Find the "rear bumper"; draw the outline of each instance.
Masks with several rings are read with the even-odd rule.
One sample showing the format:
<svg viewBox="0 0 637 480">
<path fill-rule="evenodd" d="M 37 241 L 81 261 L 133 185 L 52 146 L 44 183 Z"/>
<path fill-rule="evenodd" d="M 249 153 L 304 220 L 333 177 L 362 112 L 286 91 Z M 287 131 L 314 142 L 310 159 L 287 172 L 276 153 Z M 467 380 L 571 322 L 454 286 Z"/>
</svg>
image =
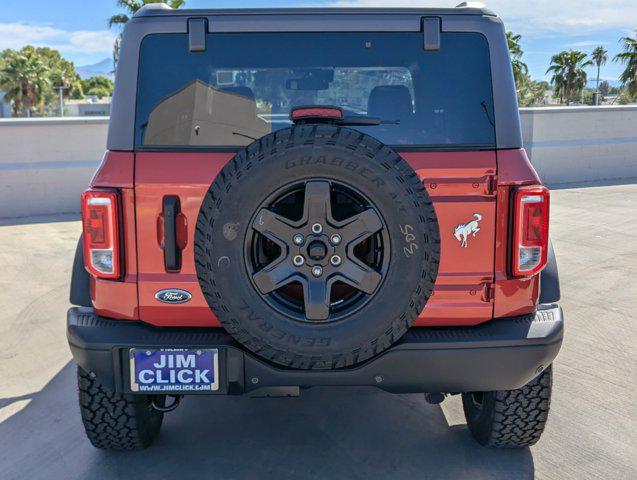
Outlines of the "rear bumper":
<svg viewBox="0 0 637 480">
<path fill-rule="evenodd" d="M 516 389 L 527 383 L 552 362 L 561 347 L 564 321 L 561 308 L 556 305 L 541 305 L 535 314 L 495 320 L 473 327 L 447 327 L 413 328 L 396 344 L 378 356 L 355 368 L 327 371 L 307 371 L 281 368 L 259 358 L 239 345 L 223 329 L 199 328 L 158 328 L 139 322 L 112 320 L 96 315 L 92 308 L 76 307 L 69 309 L 67 317 L 67 336 L 74 359 L 86 371 L 93 372 L 106 387 L 121 392 L 130 392 L 129 379 L 128 348 L 218 348 L 220 353 L 220 394 L 294 394 L 300 388 L 316 386 L 374 386 L 394 393 L 482 391 Z"/>
</svg>

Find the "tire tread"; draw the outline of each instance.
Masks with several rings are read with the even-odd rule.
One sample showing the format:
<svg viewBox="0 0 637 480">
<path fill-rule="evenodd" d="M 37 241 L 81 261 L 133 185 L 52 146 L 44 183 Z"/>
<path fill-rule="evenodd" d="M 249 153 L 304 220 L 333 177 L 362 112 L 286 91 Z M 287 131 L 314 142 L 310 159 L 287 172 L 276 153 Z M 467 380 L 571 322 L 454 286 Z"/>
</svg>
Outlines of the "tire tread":
<svg viewBox="0 0 637 480">
<path fill-rule="evenodd" d="M 97 448 L 107 450 L 136 450 L 148 447 L 159 431 L 161 425 L 163 414 L 155 411 L 150 411 L 144 395 L 130 395 L 113 392 L 105 388 L 98 380 L 82 369 L 78 367 L 77 375 L 81 416 L 88 439 Z"/>
</svg>

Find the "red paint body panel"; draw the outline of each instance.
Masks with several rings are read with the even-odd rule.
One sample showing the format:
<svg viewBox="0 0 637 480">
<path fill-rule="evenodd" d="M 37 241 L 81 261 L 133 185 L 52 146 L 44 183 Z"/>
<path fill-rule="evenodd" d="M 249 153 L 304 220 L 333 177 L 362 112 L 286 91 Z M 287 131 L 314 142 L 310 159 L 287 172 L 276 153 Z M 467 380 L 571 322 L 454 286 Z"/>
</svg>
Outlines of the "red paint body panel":
<svg viewBox="0 0 637 480">
<path fill-rule="evenodd" d="M 131 152 L 107 151 L 104 155 L 101 163 L 93 177 L 90 183 L 92 187 L 128 188 L 132 189 L 134 186 L 134 154 Z"/>
<path fill-rule="evenodd" d="M 202 200 L 213 180 L 226 163 L 233 157 L 233 153 L 145 153 L 136 153 L 136 189 L 139 280 L 139 304 L 140 316 L 143 321 L 159 325 L 204 326 L 221 326 L 208 306 L 199 286 L 194 265 L 194 230 Z M 162 200 L 165 195 L 175 195 L 179 197 L 182 213 L 185 218 L 186 232 L 186 247 L 182 252 L 182 267 L 180 272 L 167 272 L 164 263 L 161 230 L 158 226 L 162 211 Z M 168 288 L 179 288 L 192 293 L 192 299 L 185 304 L 171 305 L 159 302 L 155 297 L 155 292 Z"/>
<path fill-rule="evenodd" d="M 137 289 L 137 248 L 135 222 L 135 191 L 131 188 L 120 188 L 121 200 L 121 212 L 122 224 L 121 234 L 123 262 L 123 281 L 100 279 L 91 276 L 91 298 L 97 313 L 111 318 L 135 320 L 139 319 Z M 114 158 L 106 155 L 102 165 L 108 165 L 107 159 Z M 130 171 L 131 176 L 130 182 L 132 185 L 132 167 Z M 118 156 L 117 163 L 124 157 Z M 106 186 L 91 184 L 92 187 Z M 131 156 L 130 161 L 132 166 L 133 159 Z M 120 180 L 126 180 L 120 176 Z"/>
<path fill-rule="evenodd" d="M 120 187 L 122 194 L 124 229 L 125 281 L 92 280 L 91 291 L 97 313 L 116 318 L 138 319 L 160 326 L 220 326 L 208 306 L 199 286 L 194 265 L 194 229 L 202 200 L 213 180 L 226 163 L 233 157 L 234 153 L 149 152 L 137 153 L 111 152 L 106 154 L 91 186 Z M 511 186 L 540 183 L 523 150 L 503 151 L 441 152 L 404 152 L 400 153 L 422 179 L 434 203 L 440 226 L 441 242 L 441 263 L 434 293 L 414 325 L 421 326 L 478 324 L 494 317 L 517 315 L 533 311 L 539 294 L 539 280 L 537 275 L 531 278 L 511 279 L 507 277 L 507 267 L 509 191 Z M 184 245 L 181 272 L 167 272 L 164 265 L 162 245 L 162 200 L 165 195 L 178 195 L 181 205 L 180 244 Z M 469 237 L 468 248 L 463 248 L 453 234 L 456 226 L 472 220 L 474 212 L 482 215 L 479 235 Z M 173 305 L 164 304 L 155 299 L 155 292 L 165 288 L 179 288 L 191 292 L 192 298 L 187 304 Z"/>
<path fill-rule="evenodd" d="M 469 152 L 399 152 L 423 181 L 434 204 L 440 228 L 441 246 L 441 259 L 434 293 L 414 325 L 419 326 L 444 325 L 473 325 L 491 319 L 493 315 L 493 304 L 489 294 L 494 278 L 494 258 L 496 199 L 493 189 L 496 172 L 496 157 L 493 151 Z M 453 235 L 456 226 L 474 220 L 473 213 L 482 215 L 479 234 L 468 239 L 468 248 L 462 248 L 459 242 Z"/>
<path fill-rule="evenodd" d="M 511 221 L 509 212 L 510 204 L 510 188 L 522 185 L 541 184 L 539 177 L 530 163 L 524 149 L 497 151 L 498 171 L 498 212 L 502 212 L 498 216 L 496 229 L 495 286 L 494 318 L 526 314 L 534 311 L 539 297 L 539 274 L 526 278 L 508 278 L 509 221 Z"/>
<path fill-rule="evenodd" d="M 539 177 L 530 162 L 524 149 L 513 149 L 509 150 L 503 150 L 497 151 L 499 185 L 513 186 L 535 184 L 541 184 Z"/>
</svg>

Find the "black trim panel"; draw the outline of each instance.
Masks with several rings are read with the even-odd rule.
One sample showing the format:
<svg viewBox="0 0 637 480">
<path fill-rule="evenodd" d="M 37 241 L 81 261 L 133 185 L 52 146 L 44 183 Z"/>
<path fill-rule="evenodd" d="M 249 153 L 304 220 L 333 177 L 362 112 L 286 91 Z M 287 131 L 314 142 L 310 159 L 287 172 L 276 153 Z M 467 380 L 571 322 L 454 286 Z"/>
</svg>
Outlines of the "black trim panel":
<svg viewBox="0 0 637 480">
<path fill-rule="evenodd" d="M 83 236 L 80 235 L 76 249 L 72 271 L 71 285 L 70 290 L 70 304 L 87 307 L 92 307 L 92 304 L 90 294 L 90 279 L 89 274 L 86 270 L 84 265 L 83 246 Z"/>
<path fill-rule="evenodd" d="M 561 293 L 559 280 L 559 276 L 556 258 L 554 251 L 552 242 L 550 240 L 547 258 L 547 264 L 540 274 L 540 294 L 539 303 L 554 303 L 559 301 L 561 297 Z"/>
<path fill-rule="evenodd" d="M 359 366 L 347 369 L 324 371 L 293 370 L 275 366 L 247 352 L 221 328 L 157 328 L 139 322 L 112 320 L 100 317 L 90 308 L 70 308 L 67 317 L 67 336 L 75 361 L 86 371 L 93 372 L 107 388 L 129 392 L 127 354 L 128 348 L 219 348 L 222 353 L 220 360 L 221 385 L 218 393 L 227 394 L 251 393 L 265 387 L 358 386 L 373 386 L 396 393 L 481 391 L 515 389 L 527 383 L 552 362 L 561 347 L 564 321 L 561 308 L 556 305 L 542 305 L 535 314 L 494 320 L 472 327 L 447 327 L 413 328 L 396 344 L 378 356 Z"/>
</svg>

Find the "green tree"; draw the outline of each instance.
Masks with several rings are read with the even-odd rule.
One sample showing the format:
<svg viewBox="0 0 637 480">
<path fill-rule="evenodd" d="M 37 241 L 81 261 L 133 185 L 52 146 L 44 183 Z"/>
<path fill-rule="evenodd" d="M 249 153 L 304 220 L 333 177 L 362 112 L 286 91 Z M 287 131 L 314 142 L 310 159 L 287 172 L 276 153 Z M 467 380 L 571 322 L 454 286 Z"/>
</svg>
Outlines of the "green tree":
<svg viewBox="0 0 637 480">
<path fill-rule="evenodd" d="M 619 42 L 622 43 L 624 51 L 614 57 L 614 61 L 618 61 L 626 65 L 625 69 L 620 76 L 620 80 L 630 96 L 637 96 L 637 30 L 634 38 L 628 37 L 622 37 Z"/>
<path fill-rule="evenodd" d="M 45 103 L 51 105 L 57 105 L 57 101 L 59 94 L 55 88 L 62 88 L 63 96 L 66 99 L 72 98 L 79 99 L 84 97 L 79 77 L 75 71 L 74 64 L 62 57 L 59 51 L 45 47 L 40 47 L 35 50 L 42 60 L 46 63 L 48 72 L 48 77 L 53 88 L 47 90 L 45 97 Z"/>
<path fill-rule="evenodd" d="M 520 45 L 521 35 L 513 33 L 509 31 L 506 35 L 508 47 L 511 59 L 515 82 L 517 90 L 520 90 L 528 72 L 528 67 L 521 59 L 523 55 L 523 51 Z"/>
<path fill-rule="evenodd" d="M 61 86 L 64 98 L 82 98 L 83 94 L 81 85 L 72 63 L 62 57 L 58 51 L 45 47 L 27 46 L 18 51 L 8 49 L 0 52 L 0 89 L 6 91 L 6 98 L 13 102 L 13 115 L 18 116 L 45 115 L 52 110 L 59 110 L 58 103 L 59 94 L 56 88 Z"/>
<path fill-rule="evenodd" d="M 604 96 L 608 95 L 611 91 L 611 87 L 608 81 L 601 81 L 599 84 L 599 92 Z"/>
<path fill-rule="evenodd" d="M 592 60 L 593 64 L 597 66 L 596 91 L 600 92 L 599 91 L 600 75 L 600 71 L 601 67 L 607 62 L 608 58 L 608 52 L 604 47 L 600 45 L 594 49 L 591 55 Z"/>
<path fill-rule="evenodd" d="M 551 57 L 551 64 L 547 70 L 547 73 L 552 73 L 551 82 L 554 86 L 555 90 L 555 94 L 559 97 L 561 104 L 565 99 L 568 106 L 572 100 L 580 98 L 582 90 L 586 84 L 587 76 L 584 69 L 593 63 L 585 58 L 588 57 L 583 52 L 570 50 L 561 52 Z"/>
<path fill-rule="evenodd" d="M 49 77 L 49 66 L 41 57 L 33 46 L 27 46 L 18 51 L 7 49 L 0 53 L 2 59 L 0 73 L 0 90 L 5 91 L 5 99 L 13 102 L 13 116 L 30 116 L 34 114 L 36 109 L 42 110 L 44 106 L 47 92 L 51 90 L 51 81 Z"/>
<path fill-rule="evenodd" d="M 547 81 L 541 81 L 537 82 L 532 80 L 528 75 L 526 75 L 518 92 L 518 102 L 520 107 L 528 107 L 536 105 L 544 104 L 545 98 L 550 86 Z"/>
<path fill-rule="evenodd" d="M 86 96 L 87 95 L 93 95 L 99 98 L 107 97 L 112 95 L 113 87 L 113 82 L 108 78 L 101 76 L 94 76 L 86 79 L 82 79 L 81 82 L 82 88 Z"/>
<path fill-rule="evenodd" d="M 145 5 L 159 3 L 165 3 L 170 7 L 175 9 L 179 8 L 185 4 L 185 0 L 117 0 L 117 5 L 125 10 L 125 12 L 116 14 L 110 17 L 108 21 L 109 28 L 116 26 L 122 26 L 129 21 L 130 17 Z M 119 48 L 121 41 L 121 33 L 115 41 L 113 52 L 113 57 L 114 67 L 116 66 L 119 54 Z"/>
</svg>

